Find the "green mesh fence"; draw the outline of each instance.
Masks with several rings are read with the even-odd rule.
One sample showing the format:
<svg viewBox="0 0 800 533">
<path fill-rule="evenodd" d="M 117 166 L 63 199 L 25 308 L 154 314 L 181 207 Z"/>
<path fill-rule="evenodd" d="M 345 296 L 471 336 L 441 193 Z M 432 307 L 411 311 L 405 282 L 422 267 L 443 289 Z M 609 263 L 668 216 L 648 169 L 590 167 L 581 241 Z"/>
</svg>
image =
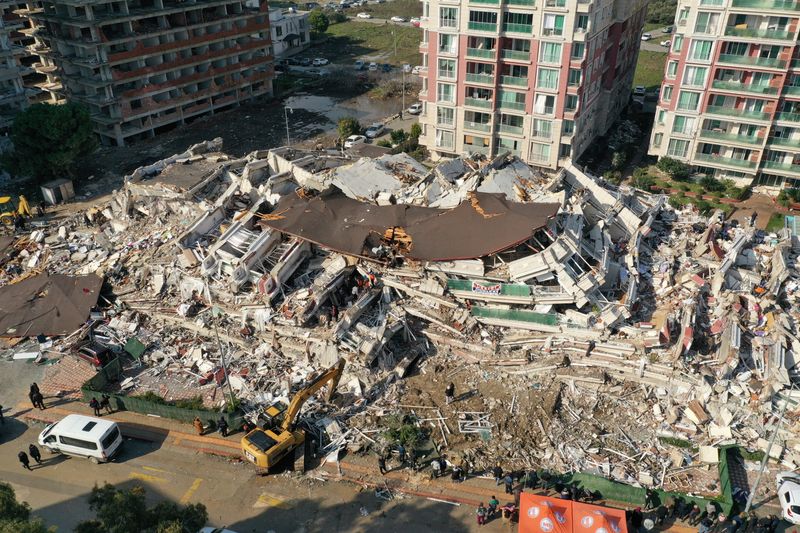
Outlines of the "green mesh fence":
<svg viewBox="0 0 800 533">
<path fill-rule="evenodd" d="M 556 326 L 560 323 L 557 315 L 553 314 L 547 314 L 524 310 L 508 309 L 495 309 L 484 307 L 472 307 L 472 315 L 481 318 L 490 318 L 494 319 L 515 321 L 536 323 L 545 325 Z"/>
</svg>

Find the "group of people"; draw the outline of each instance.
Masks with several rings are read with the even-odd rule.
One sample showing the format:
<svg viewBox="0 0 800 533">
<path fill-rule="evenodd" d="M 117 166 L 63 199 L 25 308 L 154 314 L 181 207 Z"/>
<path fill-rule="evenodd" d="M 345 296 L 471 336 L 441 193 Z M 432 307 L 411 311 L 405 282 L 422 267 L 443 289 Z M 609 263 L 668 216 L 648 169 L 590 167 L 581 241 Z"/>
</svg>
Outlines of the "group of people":
<svg viewBox="0 0 800 533">
<path fill-rule="evenodd" d="M 110 415 L 113 411 L 110 402 L 110 396 L 106 394 L 102 394 L 101 399 L 99 402 L 95 396 L 90 400 L 89 405 L 93 410 L 95 416 L 100 417 L 102 416 L 101 410 L 105 410 Z"/>
<path fill-rule="evenodd" d="M 20 451 L 18 454 L 18 459 L 21 463 L 22 467 L 30 471 L 32 469 L 30 465 L 30 460 L 28 454 L 35 460 L 36 464 L 38 465 L 42 464 L 41 455 L 39 449 L 33 444 L 29 445 L 28 453 L 24 451 Z"/>
<path fill-rule="evenodd" d="M 217 429 L 223 437 L 227 437 L 229 428 L 227 421 L 222 415 L 216 422 Z M 201 419 L 196 416 L 193 421 L 193 426 L 195 430 L 198 435 L 202 435 L 205 433 L 206 429 Z M 247 433 L 252 429 L 249 425 L 243 426 L 243 430 Z"/>
<path fill-rule="evenodd" d="M 398 443 L 391 449 L 380 453 L 378 457 L 378 464 L 381 475 L 385 475 L 389 470 L 387 467 L 387 459 L 391 457 L 392 453 L 396 453 L 400 465 L 398 468 L 408 465 L 414 470 L 418 470 L 420 466 L 417 460 L 417 452 L 413 447 L 409 453 L 402 443 Z"/>
<path fill-rule="evenodd" d="M 513 504 L 509 503 L 499 508 L 499 502 L 493 494 L 491 498 L 488 502 L 488 506 L 484 506 L 484 502 L 480 502 L 476 511 L 477 521 L 478 525 L 483 525 L 494 518 L 499 512 L 504 522 L 509 523 L 513 518 L 518 509 L 518 504 Z"/>
</svg>

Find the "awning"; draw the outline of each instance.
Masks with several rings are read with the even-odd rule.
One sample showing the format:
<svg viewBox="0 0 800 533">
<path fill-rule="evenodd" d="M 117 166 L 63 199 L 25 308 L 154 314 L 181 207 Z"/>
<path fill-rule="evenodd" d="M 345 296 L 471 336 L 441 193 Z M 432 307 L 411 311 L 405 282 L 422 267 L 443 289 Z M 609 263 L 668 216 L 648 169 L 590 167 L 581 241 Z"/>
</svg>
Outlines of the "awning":
<svg viewBox="0 0 800 533">
<path fill-rule="evenodd" d="M 289 33 L 281 40 L 286 41 L 288 41 L 299 40 L 301 36 L 295 33 Z"/>
<path fill-rule="evenodd" d="M 41 274 L 10 285 L 0 287 L 0 336 L 17 337 L 28 337 L 40 335 L 57 336 L 71 333 L 80 327 L 86 320 L 92 307 L 97 303 L 103 279 L 93 274 L 85 276 L 74 276 Z"/>
<path fill-rule="evenodd" d="M 444 261 L 479 258 L 513 247 L 525 241 L 558 212 L 559 203 L 519 203 L 508 201 L 500 194 L 471 193 L 470 198 L 451 210 L 405 205 L 378 206 L 349 198 L 337 189 L 331 188 L 312 198 L 291 194 L 281 199 L 272 213 L 264 218 L 263 224 L 274 229 L 342 253 L 364 257 L 373 256 L 371 249 L 383 243 L 398 247 L 403 256 L 411 259 L 427 261 Z"/>
</svg>

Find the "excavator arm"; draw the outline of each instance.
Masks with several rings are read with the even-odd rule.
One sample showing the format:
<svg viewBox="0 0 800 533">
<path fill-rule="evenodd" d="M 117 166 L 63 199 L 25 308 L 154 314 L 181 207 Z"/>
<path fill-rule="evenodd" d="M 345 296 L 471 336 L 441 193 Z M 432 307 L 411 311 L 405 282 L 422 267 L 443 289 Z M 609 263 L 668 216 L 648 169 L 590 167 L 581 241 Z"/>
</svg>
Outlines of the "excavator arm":
<svg viewBox="0 0 800 533">
<path fill-rule="evenodd" d="M 313 379 L 302 389 L 296 393 L 285 413 L 281 429 L 284 431 L 290 431 L 294 424 L 295 420 L 306 400 L 324 386 L 330 382 L 326 399 L 326 401 L 330 401 L 335 392 L 342 375 L 345 364 L 345 360 L 341 357 L 337 363 L 321 374 Z"/>
</svg>

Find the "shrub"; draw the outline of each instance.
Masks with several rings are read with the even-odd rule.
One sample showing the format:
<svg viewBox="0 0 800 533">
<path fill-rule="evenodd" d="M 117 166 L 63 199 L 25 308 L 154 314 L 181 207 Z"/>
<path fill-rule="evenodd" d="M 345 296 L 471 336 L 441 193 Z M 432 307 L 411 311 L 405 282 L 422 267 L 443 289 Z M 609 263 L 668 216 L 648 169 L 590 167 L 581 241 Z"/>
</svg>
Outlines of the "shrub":
<svg viewBox="0 0 800 533">
<path fill-rule="evenodd" d="M 652 186 L 655 185 L 656 181 L 654 177 L 647 174 L 645 169 L 637 169 L 634 173 L 631 182 L 633 186 L 642 190 L 650 191 Z"/>
<path fill-rule="evenodd" d="M 345 139 L 352 135 L 359 135 L 362 131 L 362 127 L 356 118 L 352 117 L 344 117 L 338 121 L 338 133 L 340 138 Z"/>
<path fill-rule="evenodd" d="M 377 147 L 378 146 L 384 147 L 388 148 L 392 148 L 392 144 L 389 140 L 385 139 L 381 139 L 376 142 Z"/>
<path fill-rule="evenodd" d="M 613 153 L 611 163 L 612 167 L 616 170 L 621 170 L 624 166 L 627 160 L 627 156 L 623 151 L 617 151 Z"/>
<path fill-rule="evenodd" d="M 713 209 L 713 205 L 709 202 L 705 200 L 701 199 L 696 199 L 694 203 L 696 207 L 701 214 L 706 215 L 710 214 Z"/>
<path fill-rule="evenodd" d="M 393 144 L 398 145 L 404 142 L 407 138 L 407 133 L 403 130 L 398 129 L 391 131 L 390 136 L 391 140 Z"/>
<path fill-rule="evenodd" d="M 669 205 L 676 209 L 680 209 L 682 206 L 682 204 L 679 197 L 671 196 L 670 196 L 668 200 Z"/>
<path fill-rule="evenodd" d="M 722 182 L 710 176 L 705 176 L 700 180 L 700 184 L 706 191 L 713 192 L 720 192 L 726 190 L 726 185 Z"/>
<path fill-rule="evenodd" d="M 676 180 L 684 180 L 688 178 L 690 174 L 690 167 L 686 164 L 678 160 L 668 157 L 662 157 L 657 164 L 658 169 L 668 174 L 672 178 Z"/>
<path fill-rule="evenodd" d="M 332 11 L 329 17 L 329 23 L 342 23 L 348 21 L 348 17 L 344 12 L 340 11 Z"/>
<path fill-rule="evenodd" d="M 622 173 L 617 170 L 610 170 L 603 173 L 603 178 L 610 183 L 617 185 L 621 184 L 622 178 Z"/>
<path fill-rule="evenodd" d="M 416 139 L 417 139 L 421 136 L 422 132 L 422 128 L 420 124 L 418 123 L 413 123 L 410 129 L 410 134 L 411 138 Z"/>
<path fill-rule="evenodd" d="M 779 192 L 779 193 L 776 199 L 776 200 L 780 205 L 784 207 L 788 207 L 790 200 L 789 196 L 785 189 L 784 189 Z"/>
</svg>

